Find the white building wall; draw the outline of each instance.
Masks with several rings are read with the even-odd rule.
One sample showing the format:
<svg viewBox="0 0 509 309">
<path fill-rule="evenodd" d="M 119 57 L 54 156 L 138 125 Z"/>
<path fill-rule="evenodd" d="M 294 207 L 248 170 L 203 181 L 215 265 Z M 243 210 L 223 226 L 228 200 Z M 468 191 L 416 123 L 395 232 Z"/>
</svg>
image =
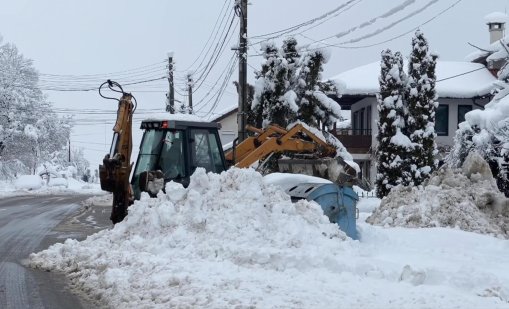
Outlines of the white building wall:
<svg viewBox="0 0 509 309">
<path fill-rule="evenodd" d="M 443 149 L 450 149 L 454 144 L 454 138 L 458 125 L 458 105 L 470 105 L 474 109 L 482 108 L 485 104 L 489 102 L 489 99 L 480 99 L 474 100 L 469 98 L 459 99 L 451 99 L 439 98 L 437 101 L 441 104 L 448 105 L 449 109 L 448 118 L 448 131 L 446 136 L 437 136 L 436 139 L 437 146 Z M 376 175 L 377 166 L 376 165 L 375 151 L 377 144 L 376 136 L 377 134 L 377 123 L 379 119 L 376 97 L 373 96 L 367 97 L 354 104 L 351 108 L 352 126 L 353 126 L 354 113 L 371 105 L 371 117 L 370 121 L 372 133 L 372 154 L 353 154 L 353 159 L 359 163 L 363 161 L 369 161 L 370 171 L 370 182 L 374 183 Z"/>
<path fill-rule="evenodd" d="M 236 138 L 238 133 L 237 118 L 237 113 L 232 113 L 219 121 L 217 122 L 221 123 L 221 128 L 219 131 L 219 133 L 221 140 L 222 145 L 224 145 L 231 142 Z"/>
</svg>

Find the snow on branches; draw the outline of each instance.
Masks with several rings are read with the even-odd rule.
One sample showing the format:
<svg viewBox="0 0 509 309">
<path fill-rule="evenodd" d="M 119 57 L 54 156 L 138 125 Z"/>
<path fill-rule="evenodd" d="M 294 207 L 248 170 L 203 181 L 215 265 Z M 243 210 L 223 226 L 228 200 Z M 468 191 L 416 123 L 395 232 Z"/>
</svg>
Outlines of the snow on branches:
<svg viewBox="0 0 509 309">
<path fill-rule="evenodd" d="M 71 118 L 58 117 L 38 87 L 38 73 L 34 68 L 31 60 L 25 58 L 14 45 L 0 43 L 0 178 L 4 179 L 22 173 L 34 173 L 37 167 L 43 162 L 51 159 L 56 151 L 64 151 L 70 136 L 71 125 Z"/>
<path fill-rule="evenodd" d="M 435 89 L 436 78 L 435 71 L 437 56 L 430 53 L 428 43 L 421 31 L 417 30 L 412 40 L 412 50 L 408 64 L 408 79 L 405 89 L 405 95 L 408 108 L 407 129 L 409 138 L 415 145 L 412 151 L 411 163 L 414 167 L 413 174 L 413 182 L 417 185 L 422 183 L 425 179 L 429 178 L 429 173 L 437 167 L 434 157 L 437 153 L 435 141 L 436 134 L 434 129 L 435 115 L 436 108 L 438 107 L 437 97 Z"/>
<path fill-rule="evenodd" d="M 403 60 L 401 54 L 398 52 L 394 54 L 389 50 L 382 51 L 381 73 L 379 77 L 380 88 L 380 92 L 377 97 L 379 115 L 377 140 L 378 144 L 376 155 L 378 164 L 376 180 L 377 196 L 382 197 L 387 195 L 394 186 L 401 185 L 408 185 L 411 180 L 411 176 L 409 172 L 409 161 L 408 155 L 413 146 L 408 137 L 403 133 L 405 129 L 405 119 L 407 112 L 403 102 L 403 91 L 406 79 L 403 69 Z"/>
<path fill-rule="evenodd" d="M 272 42 L 262 44 L 262 51 L 264 58 L 261 70 L 256 73 L 256 78 L 254 99 L 250 109 L 256 114 L 263 116 L 262 124 L 263 128 L 272 122 L 284 127 L 298 119 L 316 128 L 330 126 L 340 118 L 341 109 L 338 103 L 331 99 L 329 95 L 338 95 L 339 88 L 333 81 L 322 81 L 323 66 L 330 58 L 329 52 L 325 49 L 311 47 L 301 53 L 294 38 L 289 38 L 284 41 L 281 50 Z"/>
<path fill-rule="evenodd" d="M 377 141 L 378 141 L 377 153 L 378 167 L 376 183 L 378 196 L 382 197 L 387 195 L 393 187 L 400 185 L 418 185 L 428 178 L 437 165 L 434 158 L 437 152 L 434 140 L 436 135 L 434 130 L 435 110 L 438 105 L 435 87 L 436 79 L 435 70 L 437 57 L 429 52 L 428 44 L 421 31 L 417 30 L 412 41 L 412 50 L 408 65 L 408 76 L 403 72 L 403 59 L 399 51 L 393 54 L 389 49 L 382 52 L 380 83 L 380 92 L 378 96 L 378 108 L 379 116 Z"/>
</svg>

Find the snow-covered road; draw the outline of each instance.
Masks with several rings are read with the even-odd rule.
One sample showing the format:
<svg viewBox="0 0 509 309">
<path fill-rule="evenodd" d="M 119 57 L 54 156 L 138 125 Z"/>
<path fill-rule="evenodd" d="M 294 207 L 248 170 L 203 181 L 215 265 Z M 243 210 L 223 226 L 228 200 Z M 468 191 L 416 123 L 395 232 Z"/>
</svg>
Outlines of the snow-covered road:
<svg viewBox="0 0 509 309">
<path fill-rule="evenodd" d="M 53 274 L 38 272 L 21 265 L 22 261 L 32 252 L 48 245 L 44 240 L 51 230 L 79 207 L 79 202 L 87 198 L 89 196 L 22 196 L 0 199 L 0 308 L 82 308 L 80 300 L 65 289 L 61 278 L 56 278 Z"/>
</svg>

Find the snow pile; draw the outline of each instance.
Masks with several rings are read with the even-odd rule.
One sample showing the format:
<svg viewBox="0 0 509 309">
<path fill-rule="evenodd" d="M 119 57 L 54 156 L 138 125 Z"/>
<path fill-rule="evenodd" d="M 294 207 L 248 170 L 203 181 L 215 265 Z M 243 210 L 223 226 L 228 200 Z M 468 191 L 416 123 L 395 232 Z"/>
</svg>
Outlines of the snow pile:
<svg viewBox="0 0 509 309">
<path fill-rule="evenodd" d="M 104 194 L 104 191 L 102 191 L 99 184 L 95 183 L 88 183 L 72 178 L 52 177 L 44 179 L 37 175 L 21 175 L 13 181 L 13 185 L 5 181 L 0 183 L 0 196 L 10 196 L 31 194 L 32 195 L 42 195 L 65 194 Z"/>
<path fill-rule="evenodd" d="M 509 201 L 498 189 L 487 163 L 477 153 L 470 153 L 461 169 L 454 169 L 447 167 L 442 168 L 432 175 L 426 186 L 422 187 L 397 187 L 383 200 L 380 205 L 366 221 L 371 224 L 389 226 L 418 227 L 451 227 L 483 234 L 490 234 L 509 239 Z"/>
<path fill-rule="evenodd" d="M 15 180 L 14 185 L 16 189 L 21 190 L 19 189 L 28 190 L 33 190 L 40 189 L 43 185 L 43 181 L 40 176 L 34 175 L 21 175 Z"/>
<path fill-rule="evenodd" d="M 309 277 L 301 278 L 302 289 L 287 288 L 288 283 L 267 282 L 267 278 L 282 276 L 286 272 L 311 273 L 319 269 L 341 269 L 341 256 L 349 246 L 345 234 L 325 217 L 319 205 L 305 201 L 291 204 L 290 197 L 277 187 L 265 184 L 261 175 L 249 169 L 231 169 L 219 175 L 197 169 L 187 190 L 179 184 L 171 182 L 166 185 L 167 194 L 161 193 L 152 200 L 145 195 L 131 207 L 127 219 L 110 230 L 105 230 L 89 237 L 85 241 L 67 240 L 62 244 L 56 244 L 44 251 L 30 256 L 31 267 L 67 272 L 75 286 L 108 303 L 113 307 L 129 307 L 138 308 L 148 306 L 165 308 L 179 306 L 198 308 L 220 308 L 253 305 L 263 308 L 281 305 L 288 306 L 290 301 L 297 301 L 312 307 L 317 300 L 310 299 L 304 288 Z M 267 303 L 262 302 L 264 293 L 271 293 L 276 298 Z"/>
</svg>

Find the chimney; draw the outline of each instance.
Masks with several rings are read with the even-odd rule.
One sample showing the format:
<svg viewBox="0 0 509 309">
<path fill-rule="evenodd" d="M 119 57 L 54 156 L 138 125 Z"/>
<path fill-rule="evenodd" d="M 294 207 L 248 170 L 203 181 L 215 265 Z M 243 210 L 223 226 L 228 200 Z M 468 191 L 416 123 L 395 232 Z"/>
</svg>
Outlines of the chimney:
<svg viewBox="0 0 509 309">
<path fill-rule="evenodd" d="M 490 44 L 491 44 L 503 38 L 505 33 L 505 24 L 507 20 L 508 16 L 506 14 L 499 12 L 493 12 L 493 13 L 486 15 L 484 18 L 489 28 L 490 38 Z"/>
</svg>

